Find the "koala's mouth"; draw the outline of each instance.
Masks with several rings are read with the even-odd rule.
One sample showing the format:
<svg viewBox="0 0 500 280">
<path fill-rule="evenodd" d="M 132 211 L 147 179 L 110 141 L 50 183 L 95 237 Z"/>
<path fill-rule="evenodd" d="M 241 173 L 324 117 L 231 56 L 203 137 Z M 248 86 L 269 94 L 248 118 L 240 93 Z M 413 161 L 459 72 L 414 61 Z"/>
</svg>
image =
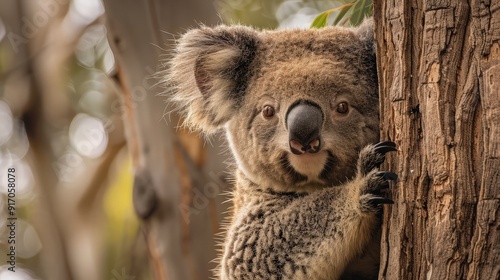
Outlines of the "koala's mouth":
<svg viewBox="0 0 500 280">
<path fill-rule="evenodd" d="M 335 159 L 334 154 L 326 150 L 322 150 L 314 154 L 306 153 L 299 155 L 291 153 L 287 154 L 287 162 L 289 167 L 293 169 L 296 174 L 297 183 L 318 183 L 322 185 L 328 184 L 328 179 L 331 172 L 335 163 Z"/>
</svg>

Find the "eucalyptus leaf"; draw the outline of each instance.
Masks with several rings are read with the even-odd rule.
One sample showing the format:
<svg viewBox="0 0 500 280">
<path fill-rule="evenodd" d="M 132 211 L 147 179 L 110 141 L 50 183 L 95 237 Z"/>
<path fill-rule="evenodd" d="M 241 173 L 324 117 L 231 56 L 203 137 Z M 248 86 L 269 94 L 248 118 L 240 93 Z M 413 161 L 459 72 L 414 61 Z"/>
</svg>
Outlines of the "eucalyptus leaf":
<svg viewBox="0 0 500 280">
<path fill-rule="evenodd" d="M 352 26 L 356 26 L 360 24 L 367 15 L 371 15 L 372 5 L 372 1 L 370 0 L 358 0 L 352 9 L 352 14 L 350 19 L 350 23 Z"/>
<path fill-rule="evenodd" d="M 343 5 L 326 11 L 321 13 L 315 17 L 310 27 L 313 28 L 322 28 L 328 26 L 329 17 L 331 13 L 339 11 L 338 13 L 333 21 L 333 25 L 345 25 L 348 21 L 351 26 L 358 26 L 363 21 L 365 17 L 372 15 L 373 9 L 373 0 L 356 0 L 354 1 Z"/>
<path fill-rule="evenodd" d="M 356 1 L 352 2 L 326 11 L 318 15 L 313 21 L 310 27 L 313 28 L 322 28 L 328 26 L 328 20 L 331 13 L 338 11 L 340 11 L 339 14 L 340 15 L 344 16 L 350 8 L 354 5 Z M 335 20 L 336 22 L 340 21 L 338 14 Z"/>
<path fill-rule="evenodd" d="M 317 16 L 316 17 L 313 21 L 310 27 L 313 28 L 322 28 L 327 26 L 328 24 L 328 19 L 331 12 L 330 13 L 330 10 L 322 13 Z"/>
<path fill-rule="evenodd" d="M 340 7 L 341 9 L 337 16 L 336 17 L 333 23 L 333 25 L 337 25 L 344 17 L 354 4 L 355 2 L 347 4 L 346 4 Z"/>
</svg>

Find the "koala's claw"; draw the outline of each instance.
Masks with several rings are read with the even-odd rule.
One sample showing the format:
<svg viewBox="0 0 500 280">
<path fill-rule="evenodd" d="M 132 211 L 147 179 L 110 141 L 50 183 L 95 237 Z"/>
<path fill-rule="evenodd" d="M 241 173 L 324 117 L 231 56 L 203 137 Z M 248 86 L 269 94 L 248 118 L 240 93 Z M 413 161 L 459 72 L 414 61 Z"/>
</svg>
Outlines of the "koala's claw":
<svg viewBox="0 0 500 280">
<path fill-rule="evenodd" d="M 384 179 L 384 180 L 388 180 L 397 181 L 398 177 L 397 174 L 391 172 L 381 171 L 379 172 L 377 172 L 376 175 Z"/>
<path fill-rule="evenodd" d="M 384 171 L 379 171 L 378 169 L 385 159 L 385 154 L 392 151 L 396 151 L 396 144 L 391 141 L 385 141 L 374 145 L 370 145 L 364 148 L 360 153 L 358 164 L 358 171 L 360 176 L 366 176 L 366 180 L 364 185 L 361 190 L 361 195 L 360 200 L 362 207 L 362 211 L 366 211 L 370 212 L 375 211 L 379 211 L 382 204 L 393 204 L 393 201 L 384 197 L 383 190 L 389 188 L 389 181 L 397 181 L 398 177 L 395 173 Z"/>
<path fill-rule="evenodd" d="M 375 145 L 374 146 L 374 150 L 379 153 L 384 155 L 388 152 L 393 151 L 397 151 L 396 147 L 394 142 L 386 141 L 388 142 L 382 142 Z"/>
<path fill-rule="evenodd" d="M 380 142 L 374 145 L 375 148 L 381 146 L 385 146 L 396 147 L 396 144 L 394 142 L 390 141 L 383 141 L 385 142 Z"/>
<path fill-rule="evenodd" d="M 366 183 L 366 187 L 362 190 L 362 193 L 377 195 L 376 196 L 383 194 L 382 193 L 381 191 L 389 188 L 389 180 L 394 181 L 396 181 L 397 177 L 397 175 L 391 172 L 381 171 L 372 171 L 372 172 L 368 174 L 368 179 Z"/>
<path fill-rule="evenodd" d="M 381 196 L 368 194 L 363 196 L 362 196 L 360 200 L 361 204 L 361 210 L 364 212 L 376 212 L 380 211 L 382 205 L 385 204 L 392 204 L 395 202 L 390 199 Z"/>
<path fill-rule="evenodd" d="M 391 200 L 383 197 L 373 197 L 369 199 L 368 198 L 368 203 L 375 207 L 380 205 L 383 204 L 394 204 L 394 201 Z"/>
<path fill-rule="evenodd" d="M 384 141 L 386 142 L 381 142 L 374 145 L 370 145 L 364 148 L 360 153 L 358 164 L 358 172 L 362 175 L 366 175 L 373 170 L 380 167 L 380 165 L 384 162 L 385 158 L 385 154 L 392 151 L 397 151 L 395 142 L 390 141 Z"/>
</svg>

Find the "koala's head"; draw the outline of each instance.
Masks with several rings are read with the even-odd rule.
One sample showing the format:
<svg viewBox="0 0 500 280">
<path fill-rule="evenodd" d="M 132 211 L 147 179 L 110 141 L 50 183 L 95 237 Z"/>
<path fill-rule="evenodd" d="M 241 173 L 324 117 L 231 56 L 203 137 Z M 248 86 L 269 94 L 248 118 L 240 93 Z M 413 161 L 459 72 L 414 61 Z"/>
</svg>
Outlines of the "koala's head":
<svg viewBox="0 0 500 280">
<path fill-rule="evenodd" d="M 257 31 L 251 28 L 239 26 L 204 27 L 187 32 L 179 41 L 175 55 L 172 61 L 168 80 L 174 88 L 172 99 L 183 113 L 187 126 L 210 134 L 224 127 L 239 170 L 249 179 L 261 187 L 279 191 L 305 191 L 338 185 L 352 177 L 355 172 L 358 153 L 366 144 L 379 141 L 378 91 L 372 22 L 366 22 L 359 28 L 331 28 L 300 30 Z"/>
</svg>

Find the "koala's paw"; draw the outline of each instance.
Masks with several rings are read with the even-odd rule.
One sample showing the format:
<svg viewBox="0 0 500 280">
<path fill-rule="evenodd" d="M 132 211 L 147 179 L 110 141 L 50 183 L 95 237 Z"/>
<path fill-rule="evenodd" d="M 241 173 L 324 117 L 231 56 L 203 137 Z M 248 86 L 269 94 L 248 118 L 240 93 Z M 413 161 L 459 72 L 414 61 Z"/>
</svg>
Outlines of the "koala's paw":
<svg viewBox="0 0 500 280">
<path fill-rule="evenodd" d="M 370 145 L 366 147 L 361 151 L 358 163 L 358 169 L 359 175 L 365 177 L 363 181 L 363 185 L 360 190 L 360 200 L 363 211 L 377 211 L 382 204 L 392 204 L 393 201 L 384 197 L 381 191 L 388 188 L 390 180 L 395 181 L 397 180 L 397 176 L 395 173 L 383 171 L 379 171 L 378 169 L 385 159 L 385 153 L 392 151 L 396 151 L 395 143 L 387 141 L 388 142 L 382 142 L 375 145 Z"/>
<path fill-rule="evenodd" d="M 369 145 L 364 148 L 360 153 L 358 161 L 358 174 L 364 176 L 365 176 L 373 170 L 378 169 L 385 159 L 385 153 L 392 151 L 397 151 L 395 143 L 390 141 L 386 141 L 373 145 Z"/>
</svg>

